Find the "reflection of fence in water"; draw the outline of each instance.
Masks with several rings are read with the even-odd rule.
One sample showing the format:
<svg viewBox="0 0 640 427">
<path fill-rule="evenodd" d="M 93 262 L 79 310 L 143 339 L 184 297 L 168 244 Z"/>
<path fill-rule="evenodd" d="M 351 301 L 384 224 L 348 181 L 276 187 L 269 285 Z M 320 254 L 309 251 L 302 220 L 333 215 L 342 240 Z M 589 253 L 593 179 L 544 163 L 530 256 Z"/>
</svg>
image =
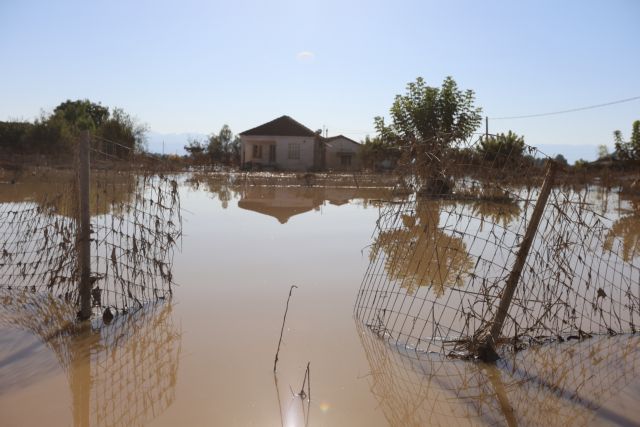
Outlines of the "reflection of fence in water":
<svg viewBox="0 0 640 427">
<path fill-rule="evenodd" d="M 142 425 L 157 417 L 173 403 L 181 345 L 181 332 L 173 323 L 171 315 L 172 307 L 170 302 L 146 305 L 135 312 L 117 317 L 110 325 L 92 326 L 88 323 L 80 324 L 75 321 L 75 306 L 51 295 L 21 290 L 2 293 L 2 306 L 0 310 L 0 325 L 25 329 L 39 337 L 45 345 L 53 351 L 68 377 L 73 400 L 73 416 L 75 425 Z"/>
<path fill-rule="evenodd" d="M 612 233 L 616 228 L 612 212 L 599 212 L 594 204 L 592 190 L 557 186 L 549 192 L 528 253 L 519 254 L 541 195 L 540 183 L 543 170 L 534 160 L 520 159 L 516 162 L 486 163 L 484 159 L 469 159 L 468 155 L 452 159 L 440 173 L 426 172 L 426 178 L 409 178 L 418 192 L 405 202 L 391 204 L 382 210 L 370 254 L 370 263 L 359 292 L 355 309 L 356 316 L 377 333 L 395 343 L 422 350 L 449 354 L 476 350 L 477 345 L 485 339 L 496 318 L 500 301 L 518 258 L 524 255 L 522 273 L 516 277 L 517 285 L 502 331 L 502 337 L 534 339 L 540 337 L 629 332 L 636 330 L 640 316 L 640 266 L 635 247 Z"/>
<path fill-rule="evenodd" d="M 589 340 L 552 344 L 519 352 L 492 365 L 445 359 L 438 355 L 422 353 L 391 345 L 367 328 L 357 327 L 371 369 L 369 379 L 370 387 L 390 425 L 416 426 L 431 425 L 476 425 L 480 424 L 501 425 L 588 425 L 595 412 L 618 395 L 640 372 L 639 338 L 635 336 L 600 337 Z M 627 415 L 604 409 L 598 416 L 615 423 L 632 424 Z"/>
<path fill-rule="evenodd" d="M 88 206 L 91 217 L 91 303 L 96 311 L 107 307 L 116 311 L 125 311 L 170 295 L 173 281 L 171 270 L 174 247 L 180 236 L 181 221 L 177 182 L 171 178 L 141 165 L 122 145 L 95 137 L 91 143 L 91 172 Z M 35 169 L 15 177 L 12 184 L 2 184 L 7 190 L 0 200 L 0 288 L 25 288 L 49 291 L 70 301 L 79 302 L 78 285 L 80 280 L 79 253 L 80 241 L 78 180 L 72 164 L 70 170 Z"/>
</svg>

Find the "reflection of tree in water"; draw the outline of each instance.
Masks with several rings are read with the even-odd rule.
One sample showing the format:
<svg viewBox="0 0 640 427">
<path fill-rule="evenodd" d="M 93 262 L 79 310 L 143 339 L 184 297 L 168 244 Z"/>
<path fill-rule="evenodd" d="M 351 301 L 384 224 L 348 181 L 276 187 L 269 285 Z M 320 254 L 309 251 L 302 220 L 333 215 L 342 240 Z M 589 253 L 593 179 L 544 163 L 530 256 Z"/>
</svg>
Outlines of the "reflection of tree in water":
<svg viewBox="0 0 640 427">
<path fill-rule="evenodd" d="M 512 223 L 520 219 L 522 214 L 522 210 L 519 204 L 515 202 L 511 203 L 501 203 L 489 201 L 475 201 L 471 206 L 471 210 L 474 216 L 481 220 L 481 231 L 485 220 L 492 224 L 501 224 L 503 228 L 507 228 Z"/>
<path fill-rule="evenodd" d="M 238 185 L 233 178 L 233 175 L 229 174 L 211 176 L 206 174 L 196 174 L 186 182 L 192 189 L 197 190 L 201 188 L 210 193 L 221 202 L 221 206 L 225 209 L 227 208 L 229 202 L 238 197 L 240 190 Z"/>
<path fill-rule="evenodd" d="M 370 368 L 369 385 L 388 423 L 393 426 L 456 425 L 588 425 L 598 417 L 603 421 L 626 425 L 634 424 L 633 414 L 618 413 L 606 408 L 596 413 L 599 408 L 612 401 L 626 386 L 635 380 L 640 372 L 640 338 L 635 336 L 600 337 L 579 341 L 541 345 L 519 352 L 492 365 L 442 358 L 436 355 L 400 349 L 375 335 L 368 328 L 357 325 L 358 331 Z"/>
<path fill-rule="evenodd" d="M 68 377 L 73 403 L 73 417 L 75 425 L 143 425 L 160 415 L 173 403 L 181 345 L 181 332 L 172 322 L 172 306 L 170 302 L 148 305 L 133 313 L 116 317 L 110 325 L 100 325 L 75 322 L 75 307 L 49 294 L 37 294 L 25 291 L 2 293 L 0 311 L 0 326 L 26 329 L 40 338 L 44 344 L 52 350 Z"/>
<path fill-rule="evenodd" d="M 380 231 L 373 244 L 370 256 L 371 261 L 376 260 L 382 251 L 385 255 L 384 266 L 390 279 L 398 281 L 401 287 L 405 288 L 409 294 L 413 294 L 419 286 L 430 286 L 438 297 L 443 295 L 446 287 L 463 285 L 463 276 L 473 267 L 473 263 L 467 251 L 466 245 L 461 238 L 447 234 L 439 226 L 441 201 L 419 199 L 415 210 L 410 214 L 401 214 L 402 226 Z"/>
<path fill-rule="evenodd" d="M 56 214 L 72 218 L 76 218 L 78 201 L 74 196 L 77 184 L 75 172 L 68 170 L 44 170 L 25 175 L 12 184 L 0 184 L 0 203 L 35 203 L 42 208 L 52 209 Z M 127 173 L 118 173 L 97 170 L 92 172 L 89 204 L 92 216 L 104 215 L 122 209 L 122 205 L 130 204 L 137 188 L 137 183 L 134 175 Z"/>
<path fill-rule="evenodd" d="M 614 222 L 610 230 L 607 234 L 604 244 L 605 251 L 619 252 L 619 248 L 620 244 L 616 244 L 616 241 L 621 241 L 622 257 L 626 262 L 631 262 L 634 257 L 640 255 L 640 197 L 635 197 L 628 200 L 631 205 L 631 209 Z M 624 194 L 619 196 L 624 200 Z"/>
</svg>

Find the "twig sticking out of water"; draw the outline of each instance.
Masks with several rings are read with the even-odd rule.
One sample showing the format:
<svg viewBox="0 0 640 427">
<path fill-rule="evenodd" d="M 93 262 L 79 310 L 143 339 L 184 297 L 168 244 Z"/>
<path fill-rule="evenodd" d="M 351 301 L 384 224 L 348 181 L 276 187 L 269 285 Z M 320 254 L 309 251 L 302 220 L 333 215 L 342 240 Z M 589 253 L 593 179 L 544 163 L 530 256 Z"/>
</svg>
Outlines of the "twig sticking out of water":
<svg viewBox="0 0 640 427">
<path fill-rule="evenodd" d="M 310 400 L 311 397 L 310 392 L 310 362 L 308 362 L 306 369 L 304 378 L 303 382 L 299 395 L 302 399 L 308 398 Z M 307 392 L 305 392 L 305 383 L 307 386 Z"/>
<path fill-rule="evenodd" d="M 274 361 L 274 365 L 273 372 L 275 373 L 276 371 L 278 359 L 279 352 L 282 340 L 288 309 L 289 303 L 292 293 L 293 289 L 298 287 L 296 285 L 292 285 L 290 289 L 283 318 L 283 319 L 280 336 L 276 353 Z"/>
</svg>

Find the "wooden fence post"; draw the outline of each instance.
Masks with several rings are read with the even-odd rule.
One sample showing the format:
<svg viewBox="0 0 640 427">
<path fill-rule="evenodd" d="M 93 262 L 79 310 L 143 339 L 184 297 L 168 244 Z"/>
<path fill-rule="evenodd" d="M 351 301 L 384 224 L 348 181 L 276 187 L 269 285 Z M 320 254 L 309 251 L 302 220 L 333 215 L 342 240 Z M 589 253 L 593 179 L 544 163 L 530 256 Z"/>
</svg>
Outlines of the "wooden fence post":
<svg viewBox="0 0 640 427">
<path fill-rule="evenodd" d="M 555 173 L 555 162 L 552 160 L 548 160 L 547 168 L 543 184 L 531 218 L 518 252 L 513 266 L 504 288 L 503 294 L 496 315 L 492 322 L 489 334 L 483 338 L 478 348 L 477 354 L 479 358 L 487 362 L 496 361 L 499 357 L 496 351 L 496 344 L 498 340 L 518 283 L 545 208 L 554 181 Z"/>
<path fill-rule="evenodd" d="M 79 290 L 80 304 L 80 309 L 78 316 L 80 320 L 88 320 L 91 316 L 91 269 L 90 246 L 90 207 L 89 203 L 90 191 L 90 158 L 89 151 L 90 137 L 88 131 L 82 131 L 79 143 L 78 169 L 79 209 L 79 223 L 77 240 L 78 248 L 78 258 L 80 274 Z"/>
</svg>

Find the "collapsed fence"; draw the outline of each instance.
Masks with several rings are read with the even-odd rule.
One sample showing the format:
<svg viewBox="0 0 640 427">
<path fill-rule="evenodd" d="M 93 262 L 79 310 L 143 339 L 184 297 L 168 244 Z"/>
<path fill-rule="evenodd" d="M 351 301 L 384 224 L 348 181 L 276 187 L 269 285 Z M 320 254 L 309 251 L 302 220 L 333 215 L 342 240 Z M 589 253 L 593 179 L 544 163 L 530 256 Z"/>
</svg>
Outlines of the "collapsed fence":
<svg viewBox="0 0 640 427">
<path fill-rule="evenodd" d="M 624 219 L 617 213 L 601 209 L 596 199 L 598 187 L 562 185 L 556 178 L 556 164 L 534 148 L 489 150 L 475 142 L 435 153 L 427 146 L 412 146 L 407 149 L 401 191 L 406 195 L 402 201 L 389 204 L 381 210 L 370 254 L 370 262 L 357 297 L 354 314 L 378 336 L 394 344 L 420 352 L 434 352 L 452 356 L 476 356 L 486 360 L 495 360 L 501 343 L 517 348 L 531 342 L 637 331 L 640 314 L 640 246 L 616 234 Z"/>
<path fill-rule="evenodd" d="M 159 172 L 158 166 L 142 162 L 131 149 L 120 143 L 84 133 L 78 144 L 78 153 L 67 169 L 35 168 L 23 171 L 18 166 L 11 177 L 7 177 L 0 198 L 0 290 L 26 289 L 32 292 L 46 292 L 75 304 L 80 318 L 86 319 L 101 314 L 108 323 L 116 313 L 128 312 L 141 307 L 147 302 L 163 299 L 171 295 L 174 283 L 172 273 L 173 253 L 181 234 L 181 215 L 177 181 Z"/>
</svg>

